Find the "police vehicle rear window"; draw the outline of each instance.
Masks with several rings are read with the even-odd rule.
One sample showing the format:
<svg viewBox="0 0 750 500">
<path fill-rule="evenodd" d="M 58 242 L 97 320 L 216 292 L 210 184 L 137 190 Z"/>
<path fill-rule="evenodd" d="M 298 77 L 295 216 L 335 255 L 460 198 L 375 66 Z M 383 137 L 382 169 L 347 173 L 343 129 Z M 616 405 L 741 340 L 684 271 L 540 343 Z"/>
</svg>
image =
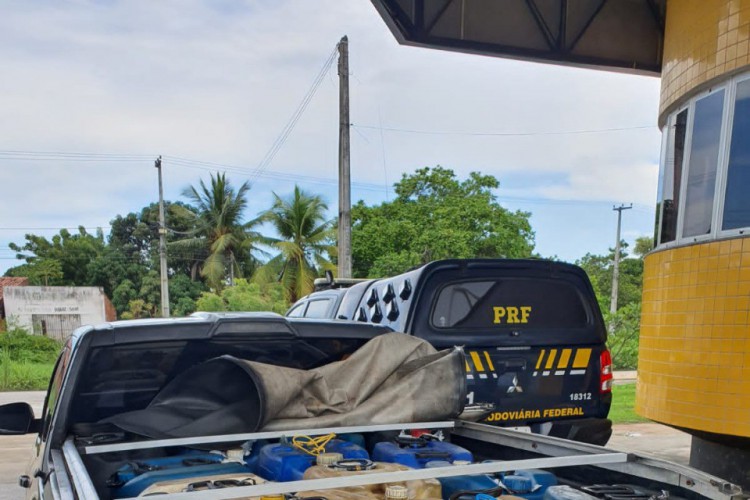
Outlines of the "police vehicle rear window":
<svg viewBox="0 0 750 500">
<path fill-rule="evenodd" d="M 587 326 L 589 322 L 589 315 L 581 297 L 576 288 L 570 283 L 558 280 L 531 278 L 505 278 L 501 279 L 454 282 L 445 286 L 440 290 L 431 315 L 432 325 L 438 329 L 492 329 L 511 328 L 522 329 L 553 328 L 579 328 Z"/>
</svg>

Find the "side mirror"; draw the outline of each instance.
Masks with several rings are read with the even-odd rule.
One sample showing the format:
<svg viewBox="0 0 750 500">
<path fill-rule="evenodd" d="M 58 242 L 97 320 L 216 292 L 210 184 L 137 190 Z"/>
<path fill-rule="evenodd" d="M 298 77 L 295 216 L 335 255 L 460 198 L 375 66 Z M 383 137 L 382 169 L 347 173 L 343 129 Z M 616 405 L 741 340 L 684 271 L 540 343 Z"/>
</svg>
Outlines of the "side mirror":
<svg viewBox="0 0 750 500">
<path fill-rule="evenodd" d="M 27 403 L 13 403 L 0 406 L 0 435 L 20 435 L 38 432 L 39 421 L 35 419 L 32 407 Z"/>
</svg>

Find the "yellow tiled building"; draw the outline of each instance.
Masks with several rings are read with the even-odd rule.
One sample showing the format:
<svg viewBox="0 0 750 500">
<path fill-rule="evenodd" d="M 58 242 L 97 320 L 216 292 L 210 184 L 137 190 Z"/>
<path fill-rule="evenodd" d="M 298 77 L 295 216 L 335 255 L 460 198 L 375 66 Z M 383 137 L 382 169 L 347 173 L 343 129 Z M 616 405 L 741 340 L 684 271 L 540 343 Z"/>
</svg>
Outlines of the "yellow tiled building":
<svg viewBox="0 0 750 500">
<path fill-rule="evenodd" d="M 721 475 L 730 463 L 744 463 L 740 471 L 726 472 L 742 483 L 750 481 L 748 442 L 750 435 L 750 213 L 750 0 L 670 0 L 667 4 L 659 123 L 664 133 L 657 210 L 657 249 L 645 257 L 639 374 L 636 409 L 643 416 L 693 432 L 691 463 Z"/>
<path fill-rule="evenodd" d="M 659 124 L 663 134 L 654 250 L 645 259 L 640 352 L 636 410 L 648 418 L 686 430 L 693 435 L 690 464 L 750 488 L 750 0 L 371 0 L 397 39 L 404 44 L 556 64 L 627 72 L 661 77 Z"/>
</svg>

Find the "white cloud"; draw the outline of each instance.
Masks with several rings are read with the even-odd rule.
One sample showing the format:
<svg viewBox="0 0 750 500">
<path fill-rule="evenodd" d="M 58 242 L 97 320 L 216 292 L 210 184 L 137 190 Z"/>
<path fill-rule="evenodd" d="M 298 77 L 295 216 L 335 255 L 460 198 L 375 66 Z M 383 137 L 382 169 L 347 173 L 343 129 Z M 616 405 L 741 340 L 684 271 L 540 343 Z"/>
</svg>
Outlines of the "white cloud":
<svg viewBox="0 0 750 500">
<path fill-rule="evenodd" d="M 656 124 L 658 79 L 646 78 L 399 46 L 367 0 L 207 2 L 202 0 L 81 2 L 18 2 L 6 4 L 0 22 L 1 65 L 0 96 L 0 150 L 165 154 L 252 167 L 258 164 L 309 87 L 311 81 L 342 34 L 350 35 L 352 123 L 424 130 L 495 132 L 583 130 Z M 619 200 L 653 205 L 660 136 L 655 129 L 557 136 L 491 137 L 410 134 L 363 129 L 352 131 L 353 179 L 375 189 L 420 166 L 442 164 L 464 175 L 474 169 L 497 176 L 515 195 L 582 200 Z M 33 227 L 107 222 L 116 214 L 138 209 L 156 198 L 155 171 L 150 158 L 132 163 L 0 161 L 0 211 L 6 226 Z M 335 68 L 331 69 L 295 131 L 269 168 L 276 172 L 330 178 L 336 177 L 338 122 Z M 165 164 L 166 194 L 171 198 L 207 172 Z M 270 189 L 284 191 L 290 184 L 268 181 L 253 203 L 256 208 L 270 200 Z M 509 180 L 526 173 L 539 184 L 515 189 Z M 0 243 L 10 240 L 10 233 L 0 233 Z M 537 233 L 560 229 L 541 226 Z M 229 173 L 239 184 L 241 175 Z"/>
</svg>

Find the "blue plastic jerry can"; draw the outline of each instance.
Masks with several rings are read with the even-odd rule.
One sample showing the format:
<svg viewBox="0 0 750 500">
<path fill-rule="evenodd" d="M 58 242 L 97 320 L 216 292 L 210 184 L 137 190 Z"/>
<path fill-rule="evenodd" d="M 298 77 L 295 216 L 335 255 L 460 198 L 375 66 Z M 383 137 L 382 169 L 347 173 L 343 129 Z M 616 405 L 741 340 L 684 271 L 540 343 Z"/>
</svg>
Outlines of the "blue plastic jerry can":
<svg viewBox="0 0 750 500">
<path fill-rule="evenodd" d="M 482 474 L 483 475 L 461 476 L 438 478 L 442 488 L 442 499 L 449 500 L 452 495 L 459 491 L 474 492 L 478 494 L 483 491 L 492 490 L 498 487 L 498 482 L 488 475 Z M 425 466 L 426 468 L 449 467 L 454 465 L 447 461 L 430 461 Z"/>
<path fill-rule="evenodd" d="M 512 494 L 518 496 L 531 500 L 543 500 L 545 493 L 549 487 L 557 485 L 557 479 L 555 475 L 546 471 L 535 469 L 530 469 L 526 470 L 518 470 L 511 474 L 504 475 L 502 480 L 504 485 L 510 490 Z"/>
<path fill-rule="evenodd" d="M 448 442 L 426 439 L 421 437 L 415 438 L 400 435 L 395 441 L 377 443 L 373 450 L 372 459 L 376 461 L 396 463 L 417 469 L 424 468 L 428 462 L 437 461 L 446 461 L 451 463 L 458 461 L 473 462 L 473 455 L 468 450 Z"/>
<path fill-rule="evenodd" d="M 306 470 L 316 463 L 316 456 L 308 453 L 288 444 L 269 444 L 261 448 L 257 460 L 256 473 L 265 479 L 279 482 L 301 480 Z M 369 455 L 364 449 L 353 443 L 336 439 L 332 439 L 325 447 L 325 453 L 339 453 L 346 459 L 369 459 Z"/>
<path fill-rule="evenodd" d="M 197 478 L 205 476 L 209 476 L 231 474 L 249 474 L 250 470 L 244 463 L 234 462 L 228 462 L 224 463 L 213 463 L 204 465 L 186 466 L 144 472 L 118 487 L 114 487 L 112 493 L 112 498 L 123 498 L 136 497 L 147 488 L 152 485 L 159 482 L 176 480 L 188 478 Z"/>
<path fill-rule="evenodd" d="M 150 458 L 129 461 L 125 463 L 109 478 L 108 483 L 111 487 L 124 484 L 138 476 L 152 471 L 196 466 L 222 462 L 225 458 L 223 454 L 205 452 L 194 450 L 186 450 L 182 453 L 166 457 Z"/>
</svg>

